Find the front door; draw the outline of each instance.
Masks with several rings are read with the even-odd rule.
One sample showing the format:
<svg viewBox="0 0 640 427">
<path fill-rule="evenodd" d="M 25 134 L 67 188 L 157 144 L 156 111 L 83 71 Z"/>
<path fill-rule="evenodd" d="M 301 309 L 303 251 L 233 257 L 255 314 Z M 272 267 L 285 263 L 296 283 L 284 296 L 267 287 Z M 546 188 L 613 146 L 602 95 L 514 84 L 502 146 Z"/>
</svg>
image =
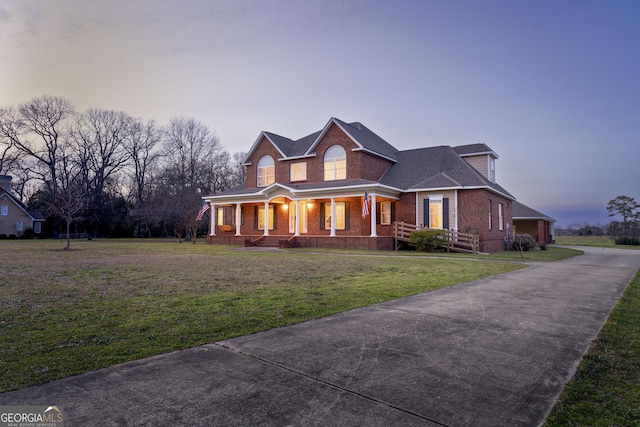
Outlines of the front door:
<svg viewBox="0 0 640 427">
<path fill-rule="evenodd" d="M 295 233 L 296 219 L 296 201 L 289 202 L 289 233 Z M 306 202 L 300 202 L 300 233 L 307 233 L 307 215 Z"/>
</svg>

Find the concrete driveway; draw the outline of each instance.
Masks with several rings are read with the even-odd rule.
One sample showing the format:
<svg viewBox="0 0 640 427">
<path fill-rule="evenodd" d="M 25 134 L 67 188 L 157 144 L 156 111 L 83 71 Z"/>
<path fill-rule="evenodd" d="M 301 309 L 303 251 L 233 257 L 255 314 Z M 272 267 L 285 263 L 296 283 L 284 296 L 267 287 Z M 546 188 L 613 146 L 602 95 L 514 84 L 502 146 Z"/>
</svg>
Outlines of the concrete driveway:
<svg viewBox="0 0 640 427">
<path fill-rule="evenodd" d="M 66 426 L 182 426 L 186 425 L 223 426 L 534 426 L 542 424 L 620 295 L 640 265 L 640 251 L 581 247 L 586 255 L 555 263 L 536 263 L 529 268 L 278 329 L 128 363 L 0 395 L 0 405 L 56 405 L 64 409 Z"/>
</svg>

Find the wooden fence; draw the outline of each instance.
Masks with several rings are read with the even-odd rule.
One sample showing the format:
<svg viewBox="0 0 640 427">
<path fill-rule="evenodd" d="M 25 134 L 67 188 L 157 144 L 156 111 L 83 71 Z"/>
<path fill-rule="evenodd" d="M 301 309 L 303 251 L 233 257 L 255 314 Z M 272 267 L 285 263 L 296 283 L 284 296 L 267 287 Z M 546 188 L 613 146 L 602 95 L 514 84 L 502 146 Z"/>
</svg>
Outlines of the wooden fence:
<svg viewBox="0 0 640 427">
<path fill-rule="evenodd" d="M 459 252 L 479 253 L 479 238 L 478 234 L 464 233 L 452 230 L 443 230 L 445 234 L 446 241 L 445 246 L 448 252 L 452 251 Z M 401 222 L 394 222 L 394 233 L 395 245 L 396 251 L 399 247 L 399 242 L 409 242 L 412 231 L 427 229 L 426 228 L 413 224 Z"/>
</svg>

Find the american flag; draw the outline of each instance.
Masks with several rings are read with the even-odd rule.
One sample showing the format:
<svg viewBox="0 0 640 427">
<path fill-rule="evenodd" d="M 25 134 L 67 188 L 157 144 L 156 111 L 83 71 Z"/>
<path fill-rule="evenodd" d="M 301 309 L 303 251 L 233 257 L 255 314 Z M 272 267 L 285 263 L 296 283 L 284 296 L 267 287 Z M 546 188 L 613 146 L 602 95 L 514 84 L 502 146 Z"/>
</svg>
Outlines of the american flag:
<svg viewBox="0 0 640 427">
<path fill-rule="evenodd" d="M 207 211 L 209 208 L 210 207 L 208 203 L 204 202 L 203 203 L 197 215 L 196 220 L 197 221 L 198 221 L 202 220 L 203 216 Z"/>
<path fill-rule="evenodd" d="M 367 193 L 369 192 L 365 191 L 364 198 L 364 200 L 362 210 L 362 217 L 365 218 L 370 214 L 370 209 L 369 205 L 371 201 L 371 196 Z"/>
</svg>

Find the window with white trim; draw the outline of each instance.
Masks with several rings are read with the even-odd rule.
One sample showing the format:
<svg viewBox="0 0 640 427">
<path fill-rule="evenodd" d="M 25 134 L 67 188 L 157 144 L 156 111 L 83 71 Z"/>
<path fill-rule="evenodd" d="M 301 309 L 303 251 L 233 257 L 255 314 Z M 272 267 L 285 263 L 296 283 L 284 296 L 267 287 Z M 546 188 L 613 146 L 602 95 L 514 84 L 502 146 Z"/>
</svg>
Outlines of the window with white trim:
<svg viewBox="0 0 640 427">
<path fill-rule="evenodd" d="M 34 225 L 34 233 L 38 234 L 41 233 L 41 222 L 35 222 Z"/>
<path fill-rule="evenodd" d="M 217 210 L 217 225 L 220 226 L 224 225 L 225 223 L 225 211 L 224 207 L 218 207 Z"/>
<path fill-rule="evenodd" d="M 257 225 L 259 230 L 264 230 L 265 223 L 264 218 L 265 210 L 264 206 L 258 206 L 258 218 Z M 268 218 L 269 230 L 273 230 L 275 222 L 275 206 L 269 206 Z"/>
<path fill-rule="evenodd" d="M 499 230 L 503 230 L 504 228 L 504 211 L 503 213 L 504 206 L 501 202 L 499 205 L 498 215 L 499 223 Z"/>
<path fill-rule="evenodd" d="M 16 230 L 19 231 L 23 231 L 23 222 L 19 221 L 16 224 Z"/>
<path fill-rule="evenodd" d="M 257 165 L 257 187 L 264 187 L 273 184 L 275 181 L 275 164 L 273 159 L 270 155 L 266 155 L 261 157 Z"/>
<path fill-rule="evenodd" d="M 292 163 L 290 166 L 290 181 L 305 181 L 307 178 L 306 162 L 299 162 L 297 163 Z"/>
<path fill-rule="evenodd" d="M 492 157 L 490 157 L 489 164 L 489 177 L 490 181 L 495 182 L 495 159 Z"/>
<path fill-rule="evenodd" d="M 346 202 L 335 202 L 335 210 L 336 220 L 335 222 L 336 230 L 342 230 L 346 229 Z M 324 219 L 325 223 L 325 229 L 331 229 L 331 203 L 325 203 L 324 209 L 325 217 Z"/>
<path fill-rule="evenodd" d="M 0 215 L 5 216 L 9 215 L 8 214 L 8 205 L 2 205 L 0 208 Z"/>
<path fill-rule="evenodd" d="M 326 150 L 324 157 L 324 180 L 327 181 L 346 179 L 346 153 L 343 147 L 337 145 L 333 145 Z"/>
<path fill-rule="evenodd" d="M 429 196 L 429 228 L 436 229 L 443 229 L 443 196 Z"/>
<path fill-rule="evenodd" d="M 391 202 L 389 201 L 384 201 L 380 203 L 380 224 L 383 225 L 390 225 L 391 223 L 391 216 L 392 218 L 391 209 Z"/>
</svg>

